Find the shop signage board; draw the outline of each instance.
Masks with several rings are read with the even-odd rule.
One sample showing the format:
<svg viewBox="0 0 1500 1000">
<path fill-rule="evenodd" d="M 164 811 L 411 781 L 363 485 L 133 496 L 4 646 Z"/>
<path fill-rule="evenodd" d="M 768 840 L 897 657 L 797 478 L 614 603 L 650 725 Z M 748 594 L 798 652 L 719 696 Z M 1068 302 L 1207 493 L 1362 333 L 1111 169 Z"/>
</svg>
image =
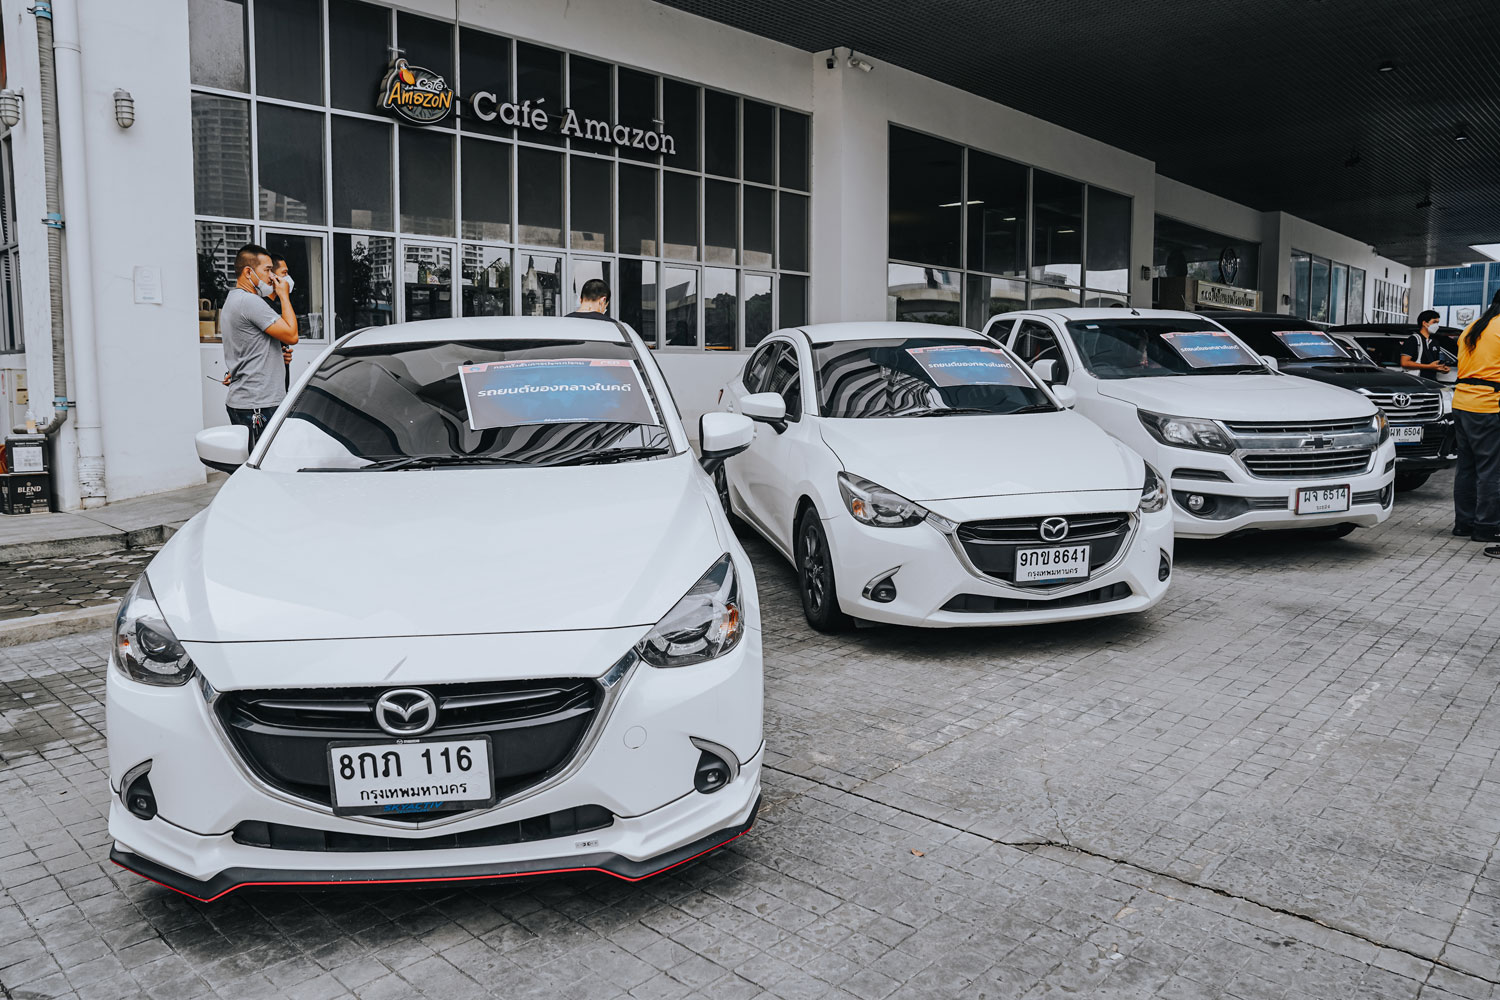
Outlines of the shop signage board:
<svg viewBox="0 0 1500 1000">
<path fill-rule="evenodd" d="M 1259 292 L 1253 290 L 1199 280 L 1197 283 L 1196 300 L 1198 307 L 1213 307 L 1252 311 L 1259 310 Z"/>
<path fill-rule="evenodd" d="M 454 93 L 442 76 L 426 68 L 411 65 L 403 58 L 395 61 L 382 81 L 378 102 L 378 106 L 413 124 L 428 125 L 440 123 L 450 115 L 454 108 Z"/>
</svg>

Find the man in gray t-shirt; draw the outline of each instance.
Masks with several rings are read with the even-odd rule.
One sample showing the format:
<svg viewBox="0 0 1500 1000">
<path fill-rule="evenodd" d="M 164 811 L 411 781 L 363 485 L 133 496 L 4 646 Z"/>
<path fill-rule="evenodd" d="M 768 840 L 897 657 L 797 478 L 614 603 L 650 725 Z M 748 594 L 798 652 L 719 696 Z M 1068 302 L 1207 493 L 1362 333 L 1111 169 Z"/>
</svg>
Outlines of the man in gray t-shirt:
<svg viewBox="0 0 1500 1000">
<path fill-rule="evenodd" d="M 286 281 L 274 277 L 272 257 L 265 248 L 250 243 L 241 248 L 236 258 L 237 284 L 228 294 L 221 309 L 219 319 L 227 371 L 223 381 L 229 388 L 225 405 L 231 423 L 248 427 L 252 449 L 270 417 L 285 395 L 282 349 L 298 342 L 297 320 L 290 303 Z M 280 305 L 280 316 L 264 299 L 274 293 Z"/>
</svg>

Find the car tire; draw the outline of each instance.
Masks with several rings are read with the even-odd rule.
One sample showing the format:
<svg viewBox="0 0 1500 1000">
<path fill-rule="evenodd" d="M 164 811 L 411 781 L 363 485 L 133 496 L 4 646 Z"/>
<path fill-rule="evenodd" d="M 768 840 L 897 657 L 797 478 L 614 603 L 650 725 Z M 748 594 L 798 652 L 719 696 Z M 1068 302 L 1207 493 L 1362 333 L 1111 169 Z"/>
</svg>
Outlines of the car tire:
<svg viewBox="0 0 1500 1000">
<path fill-rule="evenodd" d="M 837 633 L 849 630 L 855 623 L 839 606 L 833 566 L 825 532 L 815 509 L 808 507 L 797 521 L 794 549 L 799 588 L 805 617 L 809 625 L 818 632 Z"/>
<path fill-rule="evenodd" d="M 1432 473 L 1428 471 L 1418 472 L 1397 473 L 1394 480 L 1394 484 L 1396 492 L 1407 492 L 1415 490 L 1424 485 L 1431 477 Z"/>
</svg>

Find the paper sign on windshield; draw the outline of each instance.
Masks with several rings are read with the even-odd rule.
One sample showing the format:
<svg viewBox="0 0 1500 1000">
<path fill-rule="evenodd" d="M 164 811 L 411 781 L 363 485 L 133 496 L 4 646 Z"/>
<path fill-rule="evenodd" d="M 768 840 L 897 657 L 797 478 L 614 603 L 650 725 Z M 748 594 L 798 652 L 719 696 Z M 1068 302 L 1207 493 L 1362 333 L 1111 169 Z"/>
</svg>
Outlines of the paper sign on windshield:
<svg viewBox="0 0 1500 1000">
<path fill-rule="evenodd" d="M 1221 331 L 1169 332 L 1161 335 L 1162 339 L 1193 368 L 1206 368 L 1228 366 L 1250 365 L 1259 366 L 1263 362 L 1229 334 Z"/>
<path fill-rule="evenodd" d="M 1273 333 L 1298 359 L 1347 358 L 1346 352 L 1327 335 L 1319 331 L 1278 331 Z"/>
<path fill-rule="evenodd" d="M 560 422 L 614 422 L 655 426 L 658 422 L 634 362 L 622 359 L 549 359 L 545 360 L 503 361 L 461 366 L 459 372 L 472 430 Z"/>
<path fill-rule="evenodd" d="M 975 345 L 949 345 L 907 349 L 907 353 L 922 367 L 937 387 L 965 385 L 1002 385 L 1031 386 L 1031 382 L 1017 370 L 1006 355 L 997 349 Z"/>
</svg>

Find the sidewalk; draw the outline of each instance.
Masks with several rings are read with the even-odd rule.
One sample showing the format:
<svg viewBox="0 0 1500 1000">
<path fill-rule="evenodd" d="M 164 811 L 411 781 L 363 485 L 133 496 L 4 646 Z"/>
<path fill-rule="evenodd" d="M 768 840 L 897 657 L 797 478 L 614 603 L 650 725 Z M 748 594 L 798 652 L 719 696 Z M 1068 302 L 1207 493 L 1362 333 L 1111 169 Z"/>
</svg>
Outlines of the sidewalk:
<svg viewBox="0 0 1500 1000">
<path fill-rule="evenodd" d="M 59 513 L 0 516 L 0 564 L 51 557 L 112 552 L 161 544 L 179 527 L 209 503 L 228 476 L 211 472 L 209 481 L 204 485 L 112 503 L 99 508 Z"/>
</svg>

